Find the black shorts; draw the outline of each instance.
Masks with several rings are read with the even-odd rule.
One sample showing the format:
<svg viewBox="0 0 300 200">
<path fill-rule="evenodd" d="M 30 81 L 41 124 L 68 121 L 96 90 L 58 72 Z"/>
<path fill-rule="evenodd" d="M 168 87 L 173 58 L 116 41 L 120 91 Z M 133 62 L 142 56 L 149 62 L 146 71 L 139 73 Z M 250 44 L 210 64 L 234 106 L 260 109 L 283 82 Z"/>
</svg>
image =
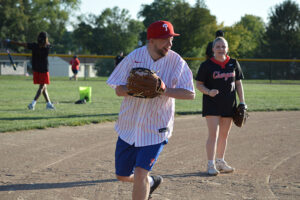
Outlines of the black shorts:
<svg viewBox="0 0 300 200">
<path fill-rule="evenodd" d="M 72 72 L 77 75 L 78 74 L 78 70 L 76 69 L 72 69 Z"/>
<path fill-rule="evenodd" d="M 233 116 L 233 112 L 236 104 L 235 101 L 231 101 L 223 102 L 225 101 L 219 102 L 221 101 L 215 101 L 212 99 L 213 100 L 209 100 L 203 101 L 202 114 L 203 117 L 208 116 L 216 116 L 227 117 L 231 117 Z"/>
</svg>

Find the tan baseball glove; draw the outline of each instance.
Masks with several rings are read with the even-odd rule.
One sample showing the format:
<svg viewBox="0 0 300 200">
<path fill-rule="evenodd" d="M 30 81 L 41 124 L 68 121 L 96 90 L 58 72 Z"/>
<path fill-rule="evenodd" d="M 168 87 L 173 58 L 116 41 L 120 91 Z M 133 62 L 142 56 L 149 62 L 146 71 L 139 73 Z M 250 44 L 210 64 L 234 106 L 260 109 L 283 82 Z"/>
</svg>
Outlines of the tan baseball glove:
<svg viewBox="0 0 300 200">
<path fill-rule="evenodd" d="M 165 84 L 164 83 L 156 73 L 148 69 L 144 68 L 133 68 L 130 72 L 127 82 L 128 94 L 135 97 L 142 98 L 153 98 L 158 96 L 165 92 L 166 88 Z"/>
</svg>

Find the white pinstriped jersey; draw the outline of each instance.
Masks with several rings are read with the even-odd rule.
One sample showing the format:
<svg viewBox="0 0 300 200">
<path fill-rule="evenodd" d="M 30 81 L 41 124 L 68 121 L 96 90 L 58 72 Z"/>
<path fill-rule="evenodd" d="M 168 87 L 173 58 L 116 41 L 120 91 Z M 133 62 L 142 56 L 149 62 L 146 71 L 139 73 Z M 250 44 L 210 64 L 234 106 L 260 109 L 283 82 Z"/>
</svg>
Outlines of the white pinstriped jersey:
<svg viewBox="0 0 300 200">
<path fill-rule="evenodd" d="M 175 99 L 162 95 L 152 99 L 146 99 L 129 96 L 124 97 L 120 110 L 118 121 L 116 122 L 115 129 L 121 139 L 129 144 L 133 144 L 137 147 L 142 146 L 146 146 L 160 143 L 171 137 L 173 128 L 175 105 Z M 122 60 L 107 80 L 107 84 L 114 88 L 120 85 L 126 85 L 128 76 L 131 69 L 141 67 L 149 69 L 156 72 L 159 77 L 163 80 L 167 88 L 182 88 L 195 93 L 192 73 L 187 64 L 178 54 L 171 50 L 169 51 L 167 55 L 156 61 L 153 60 L 148 52 L 147 47 L 145 46 L 137 49 L 132 52 Z"/>
</svg>

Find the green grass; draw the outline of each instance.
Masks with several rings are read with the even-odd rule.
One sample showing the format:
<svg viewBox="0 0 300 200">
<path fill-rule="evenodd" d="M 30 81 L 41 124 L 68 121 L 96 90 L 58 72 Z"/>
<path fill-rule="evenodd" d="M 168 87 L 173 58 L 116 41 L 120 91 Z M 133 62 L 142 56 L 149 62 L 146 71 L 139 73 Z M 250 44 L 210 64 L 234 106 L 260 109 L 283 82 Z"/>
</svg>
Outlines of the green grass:
<svg viewBox="0 0 300 200">
<path fill-rule="evenodd" d="M 48 91 L 52 102 L 55 104 L 56 110 L 46 110 L 45 101 L 41 95 L 34 111 L 28 111 L 27 106 L 32 100 L 36 92 L 38 86 L 32 84 L 32 77 L 12 76 L 0 76 L 0 89 L 1 93 L 0 104 L 0 132 L 12 131 L 51 127 L 66 125 L 76 126 L 91 123 L 97 123 L 105 121 L 113 121 L 117 119 L 118 114 L 122 98 L 116 96 L 113 89 L 107 86 L 105 82 L 108 77 L 91 78 L 87 80 L 81 79 L 77 82 L 68 80 L 68 78 L 51 78 L 51 83 L 48 87 Z M 244 86 L 246 101 L 250 111 L 270 111 L 293 110 L 300 110 L 300 87 L 299 82 L 287 82 L 287 84 L 268 84 L 268 81 L 264 82 L 258 81 L 256 85 L 254 81 L 244 81 Z M 193 101 L 176 100 L 176 114 L 196 114 L 201 113 L 202 101 L 202 95 L 197 91 L 196 99 Z M 74 104 L 79 98 L 79 86 L 92 86 L 92 102 L 80 105 Z"/>
</svg>

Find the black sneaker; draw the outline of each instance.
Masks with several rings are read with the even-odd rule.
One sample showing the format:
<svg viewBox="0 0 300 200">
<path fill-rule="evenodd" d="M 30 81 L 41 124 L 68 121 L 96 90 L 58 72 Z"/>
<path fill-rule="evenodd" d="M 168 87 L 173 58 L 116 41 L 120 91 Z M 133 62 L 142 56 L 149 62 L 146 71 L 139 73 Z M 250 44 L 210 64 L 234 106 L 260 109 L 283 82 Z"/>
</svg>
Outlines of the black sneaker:
<svg viewBox="0 0 300 200">
<path fill-rule="evenodd" d="M 74 103 L 76 104 L 86 104 L 86 100 L 84 99 L 80 100 L 79 100 Z"/>
<path fill-rule="evenodd" d="M 153 187 L 152 185 L 150 189 L 149 198 L 147 199 L 151 199 L 151 195 L 158 187 L 163 181 L 163 178 L 162 177 L 158 175 L 159 176 L 151 176 L 154 182 Z"/>
</svg>

